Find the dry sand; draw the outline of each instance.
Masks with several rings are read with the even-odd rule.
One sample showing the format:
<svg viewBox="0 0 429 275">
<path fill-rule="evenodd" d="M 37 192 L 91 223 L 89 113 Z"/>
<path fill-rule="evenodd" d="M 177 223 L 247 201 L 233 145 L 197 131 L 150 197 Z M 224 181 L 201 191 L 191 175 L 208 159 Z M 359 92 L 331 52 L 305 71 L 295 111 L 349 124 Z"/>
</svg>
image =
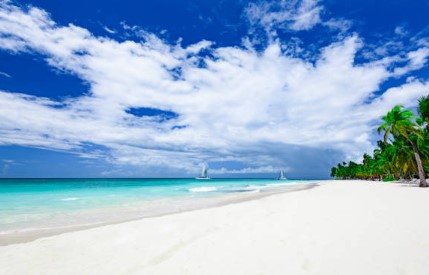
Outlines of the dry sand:
<svg viewBox="0 0 429 275">
<path fill-rule="evenodd" d="M 196 274 L 201 275 L 218 274 L 325 274 L 329 275 L 342 274 L 429 274 L 429 188 L 424 189 L 396 184 L 358 181 L 325 181 L 319 187 L 303 191 L 284 193 L 246 202 L 111 225 L 43 238 L 31 242 L 0 247 L 0 274 Z"/>
</svg>

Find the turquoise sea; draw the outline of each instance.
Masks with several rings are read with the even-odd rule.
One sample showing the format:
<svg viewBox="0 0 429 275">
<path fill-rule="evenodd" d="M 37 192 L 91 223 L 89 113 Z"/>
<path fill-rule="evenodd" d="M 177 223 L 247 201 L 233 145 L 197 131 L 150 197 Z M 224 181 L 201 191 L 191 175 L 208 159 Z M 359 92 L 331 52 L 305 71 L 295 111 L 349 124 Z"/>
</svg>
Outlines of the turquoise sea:
<svg viewBox="0 0 429 275">
<path fill-rule="evenodd" d="M 286 189 L 309 182 L 291 180 L 281 181 L 269 179 L 213 179 L 207 180 L 185 179 L 0 179 L 0 236 L 14 232 L 37 230 L 45 230 L 56 228 L 100 224 L 163 214 L 221 204 L 238 198 L 255 196 L 269 192 L 276 192 L 280 189 Z"/>
</svg>

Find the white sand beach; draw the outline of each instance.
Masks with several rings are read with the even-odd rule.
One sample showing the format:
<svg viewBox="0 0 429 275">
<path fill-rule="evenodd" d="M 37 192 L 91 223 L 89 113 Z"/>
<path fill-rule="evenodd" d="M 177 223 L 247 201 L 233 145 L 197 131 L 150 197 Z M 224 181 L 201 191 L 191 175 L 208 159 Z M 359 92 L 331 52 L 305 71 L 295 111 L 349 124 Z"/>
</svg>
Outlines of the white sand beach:
<svg viewBox="0 0 429 275">
<path fill-rule="evenodd" d="M 0 247 L 0 274 L 207 274 L 330 274 L 429 274 L 429 189 L 425 189 L 398 184 L 360 181 L 322 181 L 319 187 L 301 191 L 284 193 L 245 202 L 110 225 L 43 238 L 30 242 Z"/>
</svg>

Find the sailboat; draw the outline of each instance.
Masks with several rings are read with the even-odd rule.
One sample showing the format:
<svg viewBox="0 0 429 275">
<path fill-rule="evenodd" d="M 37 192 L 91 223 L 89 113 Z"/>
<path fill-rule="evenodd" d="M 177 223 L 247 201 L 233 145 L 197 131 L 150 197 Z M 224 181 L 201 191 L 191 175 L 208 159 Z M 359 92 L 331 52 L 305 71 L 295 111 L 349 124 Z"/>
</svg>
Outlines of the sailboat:
<svg viewBox="0 0 429 275">
<path fill-rule="evenodd" d="M 204 163 L 202 166 L 202 171 L 200 176 L 195 179 L 202 180 L 211 179 L 208 176 L 208 172 L 207 174 L 208 169 L 206 165 Z"/>
<path fill-rule="evenodd" d="M 284 170 L 282 169 L 281 168 L 280 173 L 278 179 L 279 180 L 287 180 L 287 179 L 284 175 Z"/>
</svg>

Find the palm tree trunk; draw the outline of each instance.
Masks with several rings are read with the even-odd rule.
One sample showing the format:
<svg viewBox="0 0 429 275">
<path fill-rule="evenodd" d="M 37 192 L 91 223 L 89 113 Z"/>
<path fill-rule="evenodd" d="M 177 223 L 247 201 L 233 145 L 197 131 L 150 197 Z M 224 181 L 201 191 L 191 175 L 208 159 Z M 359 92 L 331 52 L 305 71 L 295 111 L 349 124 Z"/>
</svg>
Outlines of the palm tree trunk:
<svg viewBox="0 0 429 275">
<path fill-rule="evenodd" d="M 409 140 L 410 144 L 411 143 L 414 153 L 418 169 L 418 171 L 420 182 L 419 187 L 428 187 L 427 183 L 426 182 L 425 174 L 420 156 L 416 145 L 412 140 Z"/>
</svg>

